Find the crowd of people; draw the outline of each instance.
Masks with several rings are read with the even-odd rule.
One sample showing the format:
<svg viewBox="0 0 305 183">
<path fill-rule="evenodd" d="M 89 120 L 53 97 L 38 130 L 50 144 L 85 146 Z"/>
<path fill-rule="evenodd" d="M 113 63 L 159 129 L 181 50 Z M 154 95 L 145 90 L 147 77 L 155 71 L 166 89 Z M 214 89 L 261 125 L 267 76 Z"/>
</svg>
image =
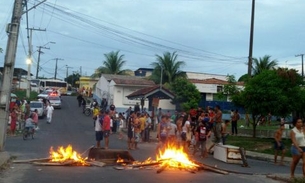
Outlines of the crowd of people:
<svg viewBox="0 0 305 183">
<path fill-rule="evenodd" d="M 29 121 L 27 124 L 27 119 L 31 119 L 33 124 L 37 126 L 38 122 L 38 117 L 37 110 L 31 112 L 29 103 L 28 103 L 26 99 L 20 100 L 17 97 L 16 100 L 10 108 L 10 111 L 8 124 L 10 128 L 7 130 L 9 130 L 8 133 L 10 136 L 16 136 L 16 132 L 18 124 L 20 130 L 27 125 L 29 125 Z"/>
<path fill-rule="evenodd" d="M 14 103 L 14 105 L 10 106 L 10 111 L 8 123 L 9 127 L 8 130 L 8 134 L 11 136 L 16 136 L 16 131 L 18 130 L 22 130 L 25 128 L 27 128 L 31 130 L 37 130 L 39 129 L 38 124 L 38 110 L 36 109 L 35 108 L 32 112 L 29 103 L 26 99 L 20 100 L 17 97 Z M 53 106 L 50 105 L 49 101 L 45 100 L 43 100 L 44 105 L 45 105 L 44 109 L 46 112 L 46 123 L 51 124 L 53 112 L 54 110 Z"/>
<path fill-rule="evenodd" d="M 200 148 L 200 157 L 206 157 L 208 149 L 205 149 L 207 139 L 211 137 L 214 133 L 214 143 L 218 143 L 225 144 L 228 136 L 227 127 L 231 121 L 235 123 L 240 119 L 239 114 L 237 110 L 233 111 L 231 116 L 231 120 L 227 120 L 223 121 L 221 107 L 217 105 L 215 108 L 208 108 L 204 111 L 202 108 L 194 109 L 188 112 L 176 112 L 172 114 L 168 111 L 164 113 L 161 108 L 158 111 L 156 117 L 156 124 L 157 138 L 159 142 L 157 149 L 161 148 L 168 143 L 174 143 L 179 146 L 183 147 L 187 152 L 192 148 L 194 156 Z M 142 111 L 137 103 L 134 108 L 130 107 L 123 113 L 117 113 L 113 104 L 109 106 L 108 110 L 101 109 L 96 101 L 94 100 L 93 116 L 94 126 L 95 126 L 97 147 L 101 147 L 100 142 L 105 138 L 108 142 L 105 141 L 105 148 L 109 148 L 109 134 L 119 132 L 118 138 L 122 139 L 122 132 L 123 127 L 126 127 L 127 135 L 127 148 L 130 150 L 139 149 L 139 142 L 150 142 L 150 132 L 155 124 L 149 114 L 143 107 Z M 108 118 L 105 126 L 104 127 L 105 117 L 109 116 L 110 121 L 108 127 Z M 232 127 L 232 135 L 237 134 L 237 129 Z M 109 133 L 105 133 L 105 128 L 110 129 Z"/>
</svg>

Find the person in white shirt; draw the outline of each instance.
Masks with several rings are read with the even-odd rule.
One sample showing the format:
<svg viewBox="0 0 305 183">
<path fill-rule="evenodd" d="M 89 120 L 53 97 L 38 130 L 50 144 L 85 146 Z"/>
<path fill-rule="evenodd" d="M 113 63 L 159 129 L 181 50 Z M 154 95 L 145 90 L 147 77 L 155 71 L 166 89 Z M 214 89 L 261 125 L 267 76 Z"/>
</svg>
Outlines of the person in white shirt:
<svg viewBox="0 0 305 183">
<path fill-rule="evenodd" d="M 103 139 L 102 123 L 103 123 L 104 112 L 101 110 L 100 110 L 98 115 L 94 117 L 95 121 L 94 125 L 95 129 L 96 145 L 97 149 L 98 148 L 102 147 L 100 145 L 100 143 Z"/>
<path fill-rule="evenodd" d="M 298 119 L 293 121 L 293 125 L 295 126 L 291 131 L 290 135 L 292 143 L 291 149 L 292 159 L 290 170 L 291 178 L 294 178 L 294 175 L 295 169 L 301 158 L 303 162 L 302 167 L 303 172 L 303 176 L 305 176 L 305 141 L 304 134 L 303 123 L 302 119 Z"/>
<path fill-rule="evenodd" d="M 46 108 L 47 114 L 47 123 L 50 124 L 52 120 L 52 117 L 54 109 L 53 106 L 50 105 L 50 103 L 48 103 Z"/>
</svg>

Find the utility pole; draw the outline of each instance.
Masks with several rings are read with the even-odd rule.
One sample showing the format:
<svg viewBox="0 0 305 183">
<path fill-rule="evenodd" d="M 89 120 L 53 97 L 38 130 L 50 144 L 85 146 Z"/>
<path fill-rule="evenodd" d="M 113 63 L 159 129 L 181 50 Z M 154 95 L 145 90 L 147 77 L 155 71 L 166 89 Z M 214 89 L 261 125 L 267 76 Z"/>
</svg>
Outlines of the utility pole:
<svg viewBox="0 0 305 183">
<path fill-rule="evenodd" d="M 40 46 L 38 46 L 38 58 L 36 72 L 36 79 L 38 79 L 39 72 L 40 62 L 40 55 L 44 53 L 40 50 L 43 49 L 51 49 L 46 47 Z"/>
<path fill-rule="evenodd" d="M 57 66 L 58 64 L 58 60 L 65 60 L 60 58 L 56 58 L 53 60 L 56 60 L 55 71 L 54 78 L 56 81 L 57 73 L 57 68 L 58 70 Z"/>
<path fill-rule="evenodd" d="M 248 67 L 248 74 L 249 78 L 251 78 L 252 72 L 252 61 L 253 45 L 253 39 L 254 29 L 254 25 L 255 9 L 255 0 L 252 0 L 252 6 L 251 19 L 250 36 L 249 48 Z"/>
<path fill-rule="evenodd" d="M 38 51 L 37 49 L 38 53 L 38 58 L 37 65 L 36 74 L 36 78 L 37 80 L 39 75 L 38 72 L 39 74 L 40 60 L 40 54 L 42 54 L 44 53 L 40 50 L 43 49 L 51 49 L 46 47 L 45 46 L 50 43 L 55 44 L 57 43 L 55 42 L 49 41 L 51 42 L 49 42 L 42 46 L 38 46 Z"/>
<path fill-rule="evenodd" d="M 68 71 L 69 73 L 68 69 L 70 68 L 74 68 L 72 67 L 68 67 L 70 66 L 66 65 L 66 79 L 67 79 L 69 75 L 67 74 L 69 74 Z"/>
<path fill-rule="evenodd" d="M 304 54 L 299 54 L 295 56 L 297 57 L 301 56 L 302 62 L 302 79 L 304 79 L 304 64 L 303 57 L 304 59 Z"/>
<path fill-rule="evenodd" d="M 82 76 L 82 66 L 80 66 L 80 76 Z"/>
<path fill-rule="evenodd" d="M 30 98 L 30 92 L 31 86 L 30 88 L 31 78 L 31 73 L 32 57 L 32 33 L 33 29 L 35 31 L 46 31 L 46 29 L 42 29 L 28 28 L 29 31 L 30 29 L 30 34 L 28 38 L 29 49 L 27 61 L 28 66 L 27 77 L 28 82 L 26 96 L 28 98 Z"/>
<path fill-rule="evenodd" d="M 22 4 L 23 0 L 15 0 L 13 12 L 11 22 L 7 27 L 6 31 L 8 35 L 7 47 L 5 55 L 4 67 L 3 72 L 2 85 L 0 91 L 0 102 L 1 106 L 0 113 L 0 151 L 4 151 L 4 148 L 6 139 L 6 135 L 7 123 L 9 115 L 10 94 L 11 92 L 13 75 L 15 63 L 18 39 L 20 24 L 21 17 L 23 13 L 23 9 Z"/>
</svg>

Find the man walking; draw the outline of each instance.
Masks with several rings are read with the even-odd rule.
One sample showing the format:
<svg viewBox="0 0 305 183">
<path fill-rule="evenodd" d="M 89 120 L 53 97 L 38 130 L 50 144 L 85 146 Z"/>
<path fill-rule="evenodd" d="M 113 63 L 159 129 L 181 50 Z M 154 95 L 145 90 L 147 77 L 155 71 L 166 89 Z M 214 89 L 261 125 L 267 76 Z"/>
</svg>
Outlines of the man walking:
<svg viewBox="0 0 305 183">
<path fill-rule="evenodd" d="M 53 112 L 54 110 L 53 106 L 50 105 L 50 103 L 48 103 L 46 108 L 47 114 L 47 123 L 50 124 L 51 124 Z"/>
</svg>

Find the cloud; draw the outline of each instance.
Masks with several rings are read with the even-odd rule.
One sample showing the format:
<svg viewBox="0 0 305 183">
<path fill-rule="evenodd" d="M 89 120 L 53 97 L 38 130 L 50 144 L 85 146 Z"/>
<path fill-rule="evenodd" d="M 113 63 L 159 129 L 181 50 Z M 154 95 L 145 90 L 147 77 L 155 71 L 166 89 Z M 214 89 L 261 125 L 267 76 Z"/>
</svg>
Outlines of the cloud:
<svg viewBox="0 0 305 183">
<path fill-rule="evenodd" d="M 249 48 L 249 43 L 251 8 L 251 1 L 194 1 L 168 0 L 164 1 L 156 0 L 105 0 L 101 1 L 95 0 L 85 1 L 81 0 L 67 1 L 51 0 L 30 12 L 30 26 L 35 27 L 46 28 L 47 32 L 35 32 L 33 38 L 34 47 L 45 44 L 49 41 L 55 41 L 57 45 L 50 45 L 51 50 L 46 50 L 42 58 L 44 62 L 57 56 L 65 59 L 61 64 L 70 66 L 79 70 L 80 66 L 89 74 L 93 73 L 95 68 L 101 65 L 105 54 L 111 51 L 120 50 L 127 61 L 126 69 L 137 69 L 137 67 L 150 67 L 150 63 L 155 61 L 155 54 L 161 54 L 165 51 L 171 51 L 178 50 L 179 58 L 187 63 L 184 70 L 220 74 L 235 74 L 239 76 L 247 72 L 247 59 Z M 267 54 L 279 60 L 280 63 L 296 63 L 300 60 L 294 57 L 295 54 L 303 53 L 305 44 L 304 40 L 305 26 L 301 23 L 304 18 L 303 9 L 305 2 L 297 0 L 284 0 L 280 1 L 266 0 L 256 0 L 254 43 L 253 57 L 261 57 Z M 16 64 L 23 67 L 24 50 L 27 46 L 25 26 L 25 16 L 23 18 L 21 35 L 19 39 L 18 51 Z M 10 19 L 9 12 L 12 2 L 5 1 L 0 8 L 0 29 L 5 27 Z M 0 36 L 0 47 L 5 49 L 7 36 L 2 30 Z M 53 68 L 54 63 L 48 61 L 45 68 Z M 55 4 L 56 9 L 49 8 Z M 0 64 L 4 63 L 1 57 Z M 37 2 L 30 0 L 29 3 Z"/>
</svg>

